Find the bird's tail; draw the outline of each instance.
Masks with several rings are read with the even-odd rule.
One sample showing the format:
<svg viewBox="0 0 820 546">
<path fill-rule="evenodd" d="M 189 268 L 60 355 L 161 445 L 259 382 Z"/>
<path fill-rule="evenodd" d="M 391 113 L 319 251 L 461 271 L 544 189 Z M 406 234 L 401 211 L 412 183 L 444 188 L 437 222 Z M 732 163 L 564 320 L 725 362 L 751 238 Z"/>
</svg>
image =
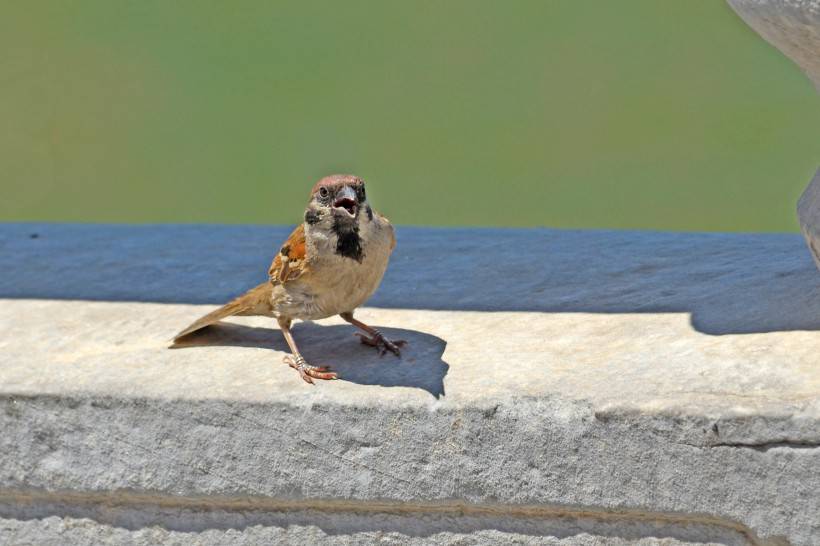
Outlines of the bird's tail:
<svg viewBox="0 0 820 546">
<path fill-rule="evenodd" d="M 270 299 L 271 285 L 268 281 L 255 287 L 221 307 L 202 317 L 174 336 L 173 340 L 176 341 L 185 336 L 228 317 L 238 315 L 250 315 L 265 314 L 264 311 L 270 308 Z"/>
</svg>

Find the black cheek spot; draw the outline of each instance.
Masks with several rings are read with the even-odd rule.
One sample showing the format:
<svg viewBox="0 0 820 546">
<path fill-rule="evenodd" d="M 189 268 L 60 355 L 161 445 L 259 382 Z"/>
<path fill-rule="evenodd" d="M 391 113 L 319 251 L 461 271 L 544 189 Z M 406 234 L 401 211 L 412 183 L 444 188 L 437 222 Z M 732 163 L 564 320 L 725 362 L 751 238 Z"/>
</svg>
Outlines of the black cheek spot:
<svg viewBox="0 0 820 546">
<path fill-rule="evenodd" d="M 369 221 L 372 221 L 373 219 L 373 213 L 372 208 L 368 205 L 366 208 L 366 213 Z"/>
<path fill-rule="evenodd" d="M 312 225 L 316 224 L 321 220 L 322 214 L 319 212 L 312 210 L 307 210 L 305 213 L 304 219 L 307 224 Z"/>
</svg>

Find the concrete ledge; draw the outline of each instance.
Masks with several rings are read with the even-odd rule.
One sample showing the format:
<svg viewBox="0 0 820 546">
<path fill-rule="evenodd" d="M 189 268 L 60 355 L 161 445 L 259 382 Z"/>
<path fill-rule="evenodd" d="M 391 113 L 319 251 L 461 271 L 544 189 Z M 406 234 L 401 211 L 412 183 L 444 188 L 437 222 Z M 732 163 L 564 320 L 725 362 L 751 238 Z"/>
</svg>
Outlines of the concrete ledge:
<svg viewBox="0 0 820 546">
<path fill-rule="evenodd" d="M 820 92 L 820 2 L 816 0 L 728 0 L 729 5 L 741 16 L 745 22 L 765 39 L 793 61 L 804 71 Z"/>
<path fill-rule="evenodd" d="M 187 321 L 262 278 L 285 227 L 5 225 L 0 228 L 0 407 L 0 543 L 203 543 L 386 543 L 665 544 L 818 544 L 820 526 L 820 375 L 818 371 L 820 282 L 798 235 L 742 235 L 534 230 L 471 230 L 399 229 L 399 248 L 381 290 L 360 316 L 411 343 L 404 359 L 380 358 L 359 345 L 339 319 L 299 325 L 294 332 L 312 361 L 333 363 L 344 379 L 309 388 L 281 362 L 284 341 L 268 319 L 246 317 L 210 330 L 171 351 L 166 340 Z"/>
</svg>

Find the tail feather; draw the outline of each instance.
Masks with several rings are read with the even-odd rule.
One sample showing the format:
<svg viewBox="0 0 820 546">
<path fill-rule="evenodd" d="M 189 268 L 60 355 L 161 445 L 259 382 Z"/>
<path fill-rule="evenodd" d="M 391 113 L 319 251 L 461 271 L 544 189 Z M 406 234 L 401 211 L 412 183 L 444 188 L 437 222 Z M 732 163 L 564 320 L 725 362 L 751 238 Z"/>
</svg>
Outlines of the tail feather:
<svg viewBox="0 0 820 546">
<path fill-rule="evenodd" d="M 265 314 L 262 310 L 270 308 L 269 299 L 271 287 L 270 283 L 266 282 L 261 284 L 219 308 L 202 317 L 174 336 L 173 340 L 176 341 L 185 336 L 231 316 Z"/>
</svg>

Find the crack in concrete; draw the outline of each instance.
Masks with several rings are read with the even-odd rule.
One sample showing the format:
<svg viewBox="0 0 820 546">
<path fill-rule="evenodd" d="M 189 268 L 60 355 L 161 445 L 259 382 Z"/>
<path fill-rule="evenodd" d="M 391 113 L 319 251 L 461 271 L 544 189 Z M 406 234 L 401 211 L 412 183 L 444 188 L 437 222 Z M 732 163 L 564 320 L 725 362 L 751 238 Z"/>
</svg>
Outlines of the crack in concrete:
<svg viewBox="0 0 820 546">
<path fill-rule="evenodd" d="M 776 440 L 772 441 L 748 442 L 721 442 L 698 444 L 687 442 L 681 444 L 697 448 L 710 449 L 724 447 L 738 449 L 749 449 L 761 452 L 766 452 L 777 449 L 800 450 L 798 451 L 807 450 L 807 451 L 820 449 L 820 442 L 808 441 Z"/>
<path fill-rule="evenodd" d="M 774 449 L 782 448 L 794 450 L 809 450 L 820 449 L 820 442 L 796 441 L 782 440 L 780 441 L 756 442 L 722 442 L 709 445 L 705 447 L 721 447 L 742 448 L 765 452 Z"/>
<path fill-rule="evenodd" d="M 380 530 L 386 527 L 417 536 L 422 529 L 412 523 L 389 521 L 389 517 L 422 520 L 427 533 L 436 532 L 431 517 L 444 519 L 444 529 L 452 529 L 455 522 L 470 520 L 466 527 L 474 529 L 534 529 L 524 523 L 515 528 L 509 521 L 560 522 L 557 534 L 568 536 L 596 528 L 609 536 L 635 539 L 645 536 L 664 536 L 702 541 L 703 536 L 720 537 L 719 542 L 727 544 L 749 544 L 753 546 L 789 546 L 790 542 L 780 537 L 762 539 L 750 528 L 736 521 L 712 515 L 656 512 L 634 509 L 611 509 L 549 505 L 478 504 L 455 500 L 432 502 L 359 501 L 331 499 L 281 499 L 266 497 L 188 497 L 120 490 L 112 492 L 65 492 L 5 489 L 0 491 L 0 518 L 19 520 L 40 519 L 51 516 L 89 519 L 102 524 L 134 530 L 155 526 L 190 532 L 212 529 L 244 528 L 255 525 L 293 525 L 294 521 L 329 528 L 331 533 L 350 532 L 363 529 Z M 359 519 L 353 523 L 333 518 L 332 515 Z"/>
</svg>

